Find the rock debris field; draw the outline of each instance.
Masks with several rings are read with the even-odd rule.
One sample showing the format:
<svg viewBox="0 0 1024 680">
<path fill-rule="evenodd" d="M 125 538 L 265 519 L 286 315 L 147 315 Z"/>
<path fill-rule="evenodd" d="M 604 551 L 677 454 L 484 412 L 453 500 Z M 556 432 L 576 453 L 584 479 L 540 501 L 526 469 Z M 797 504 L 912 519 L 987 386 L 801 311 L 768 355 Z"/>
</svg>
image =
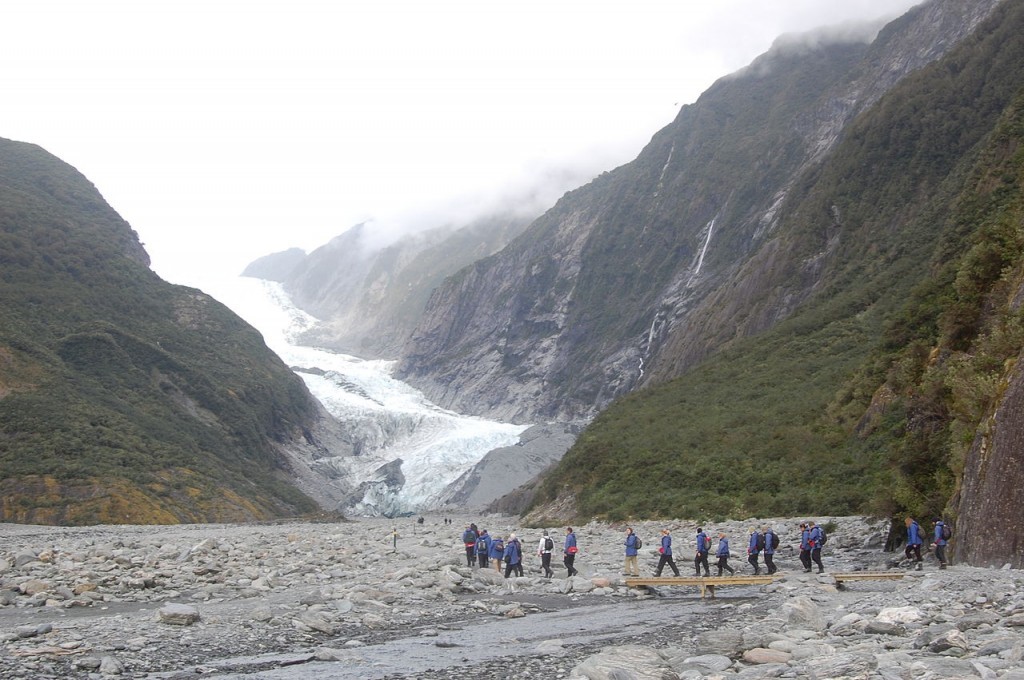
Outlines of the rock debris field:
<svg viewBox="0 0 1024 680">
<path fill-rule="evenodd" d="M 1020 570 L 955 566 L 940 571 L 929 558 L 922 571 L 909 571 L 896 554 L 882 552 L 887 524 L 859 517 L 815 518 L 832 529 L 824 553 L 826 574 L 804 574 L 796 556 L 797 520 L 748 520 L 707 525 L 729 532 L 737 574 L 751 574 L 744 552 L 750 525 L 770 524 L 781 537 L 777 579 L 770 584 L 719 587 L 716 598 L 701 599 L 696 586 L 627 588 L 621 573 L 623 526 L 592 523 L 577 528 L 579 576 L 568 578 L 557 555 L 555 579 L 542 579 L 536 551 L 541 531 L 519 527 L 512 517 L 426 518 L 425 522 L 371 519 L 346 522 L 231 525 L 48 527 L 0 524 L 0 678 L 477 678 L 590 678 L 596 680 L 703 678 L 856 678 L 860 679 L 997 678 L 1024 680 L 1024 594 Z M 459 534 L 470 519 L 494 535 L 516 531 L 524 543 L 526 576 L 505 581 L 495 570 L 468 568 Z M 678 522 L 634 524 L 644 543 L 640 568 L 649 576 L 656 566 L 659 529 L 672 529 L 677 562 L 684 577 L 692 574 L 694 523 Z M 903 578 L 837 583 L 831 574 L 859 570 L 904 571 Z M 551 528 L 559 546 L 565 527 Z M 392 548 L 392 527 L 399 531 L 397 550 Z"/>
</svg>

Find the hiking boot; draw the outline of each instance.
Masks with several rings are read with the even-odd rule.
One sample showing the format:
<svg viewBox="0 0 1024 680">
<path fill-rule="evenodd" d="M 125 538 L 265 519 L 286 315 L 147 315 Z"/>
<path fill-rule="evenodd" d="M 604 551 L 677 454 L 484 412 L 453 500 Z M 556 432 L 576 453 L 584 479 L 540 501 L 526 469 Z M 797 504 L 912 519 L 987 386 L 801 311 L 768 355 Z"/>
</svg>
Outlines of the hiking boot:
<svg viewBox="0 0 1024 680">
<path fill-rule="evenodd" d="M 707 572 L 703 575 L 706 577 L 710 577 L 710 573 L 708 572 Z"/>
<path fill-rule="evenodd" d="M 819 568 L 817 573 L 819 574 L 824 573 L 824 569 L 823 568 Z"/>
</svg>

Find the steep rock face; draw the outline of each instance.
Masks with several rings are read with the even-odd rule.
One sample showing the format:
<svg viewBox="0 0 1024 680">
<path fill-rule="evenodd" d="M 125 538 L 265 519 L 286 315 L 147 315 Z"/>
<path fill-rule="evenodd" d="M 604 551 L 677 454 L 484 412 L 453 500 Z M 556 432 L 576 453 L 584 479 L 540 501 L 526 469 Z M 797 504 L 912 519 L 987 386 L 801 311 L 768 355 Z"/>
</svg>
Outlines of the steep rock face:
<svg viewBox="0 0 1024 680">
<path fill-rule="evenodd" d="M 830 255 L 839 244 L 836 227 L 807 253 L 792 250 L 808 246 L 775 239 L 779 217 L 792 191 L 830 152 L 851 120 L 909 73 L 943 55 L 991 12 L 996 0 L 967 2 L 928 2 L 885 28 L 870 45 L 860 41 L 811 44 L 788 38 L 738 74 L 722 79 L 654 138 L 636 160 L 567 195 L 502 252 L 465 269 L 435 291 L 396 372 L 443 406 L 510 419 L 587 417 L 614 398 L 646 383 L 672 378 L 738 338 L 760 332 L 785 318 L 814 291 Z M 801 268 L 794 286 L 793 262 Z"/>
<path fill-rule="evenodd" d="M 4 472 L 0 487 L 0 520 L 51 523 L 222 521 L 288 516 L 316 510 L 318 506 L 292 483 L 301 460 L 288 457 L 286 449 L 317 456 L 319 433 L 329 426 L 303 383 L 266 347 L 258 333 L 217 301 L 198 290 L 167 284 L 147 268 L 149 260 L 134 231 L 103 200 L 94 187 L 74 169 L 35 146 L 0 139 L 0 463 Z"/>
<path fill-rule="evenodd" d="M 1024 355 L 1018 360 L 1008 378 L 1008 385 L 998 408 L 979 433 L 968 455 L 956 506 L 956 537 L 952 544 L 956 559 L 975 565 L 1001 566 L 1008 563 L 1015 568 L 1024 568 L 1024 516 L 1020 510 L 1024 505 L 1024 413 Z"/>
</svg>

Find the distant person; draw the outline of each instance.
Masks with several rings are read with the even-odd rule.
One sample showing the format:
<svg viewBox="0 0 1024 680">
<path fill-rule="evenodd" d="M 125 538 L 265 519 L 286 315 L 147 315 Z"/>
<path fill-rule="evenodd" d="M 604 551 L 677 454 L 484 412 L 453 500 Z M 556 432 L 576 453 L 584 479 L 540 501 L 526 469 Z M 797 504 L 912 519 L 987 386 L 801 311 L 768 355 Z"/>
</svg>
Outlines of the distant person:
<svg viewBox="0 0 1024 680">
<path fill-rule="evenodd" d="M 706 534 L 701 526 L 696 529 L 696 537 L 695 544 L 696 552 L 694 560 L 695 571 L 697 576 L 701 576 L 701 567 L 706 577 L 710 576 L 708 557 L 712 542 L 711 537 Z"/>
<path fill-rule="evenodd" d="M 933 524 L 934 528 L 933 539 L 933 545 L 935 548 L 936 557 L 939 562 L 939 569 L 947 569 L 947 564 L 945 551 L 948 543 L 948 539 L 951 535 L 951 531 L 946 529 L 946 524 L 940 519 L 936 519 Z"/>
<path fill-rule="evenodd" d="M 522 569 L 522 554 L 521 545 L 515 533 L 511 533 L 505 544 L 503 555 L 503 559 L 505 563 L 505 571 L 504 576 L 507 580 L 513 572 L 518 576 L 523 576 Z"/>
<path fill-rule="evenodd" d="M 728 565 L 728 560 L 730 556 L 730 548 L 726 533 L 723 530 L 718 533 L 719 539 L 718 547 L 716 553 L 718 559 L 717 566 L 718 571 L 717 576 L 722 576 L 723 570 L 727 570 L 731 576 L 735 573 L 734 569 Z"/>
<path fill-rule="evenodd" d="M 391 535 L 392 540 L 393 544 L 393 552 L 397 552 L 397 542 L 399 535 L 398 530 L 397 532 L 397 527 L 393 527 Z"/>
<path fill-rule="evenodd" d="M 623 575 L 639 577 L 638 558 L 639 549 L 638 542 L 638 538 L 631 527 L 627 527 L 625 539 L 625 557 L 623 571 Z"/>
<path fill-rule="evenodd" d="M 468 524 L 462 535 L 462 539 L 464 544 L 467 560 L 467 566 L 473 567 L 475 562 L 475 555 L 476 545 L 479 535 L 475 524 Z"/>
<path fill-rule="evenodd" d="M 491 538 L 489 556 L 490 560 L 494 567 L 494 569 L 500 573 L 502 566 L 502 561 L 504 557 L 505 545 L 504 541 L 500 535 L 496 535 Z"/>
<path fill-rule="evenodd" d="M 812 571 L 811 549 L 810 538 L 810 530 L 806 522 L 802 522 L 799 526 L 801 534 L 800 545 L 800 553 L 799 557 L 803 566 L 803 570 L 806 574 Z"/>
<path fill-rule="evenodd" d="M 907 532 L 907 544 L 905 548 L 905 555 L 906 559 L 911 561 L 912 565 L 918 570 L 922 570 L 922 562 L 921 547 L 923 543 L 920 527 L 917 521 L 909 516 L 905 518 L 905 524 Z"/>
<path fill-rule="evenodd" d="M 538 545 L 538 555 L 540 556 L 544 573 L 544 577 L 549 579 L 553 577 L 554 573 L 550 566 L 551 558 L 555 545 L 548 531 L 545 529 Z"/>
<path fill-rule="evenodd" d="M 809 535 L 809 539 L 811 550 L 811 559 L 818 567 L 818 574 L 825 572 L 821 558 L 821 551 L 825 541 L 823 530 L 812 521 L 808 521 Z"/>
<path fill-rule="evenodd" d="M 764 545 L 763 556 L 768 576 L 776 573 L 777 569 L 774 563 L 774 554 L 779 544 L 779 537 L 774 533 L 773 529 L 766 525 L 763 529 Z"/>
<path fill-rule="evenodd" d="M 763 551 L 763 535 L 755 528 L 751 528 L 749 536 L 747 554 L 748 552 L 748 562 L 754 569 L 754 575 L 760 575 L 759 557 L 762 549 Z"/>
<path fill-rule="evenodd" d="M 489 556 L 491 544 L 491 538 L 488 533 L 488 529 L 482 529 L 476 545 L 476 550 L 477 566 L 482 569 L 487 569 L 489 562 Z"/>
<path fill-rule="evenodd" d="M 671 568 L 675 576 L 679 577 L 680 573 L 673 559 L 672 548 L 672 539 L 669 529 L 661 529 L 661 545 L 659 549 L 660 557 L 655 573 L 655 577 L 660 577 L 662 573 L 664 566 L 667 565 Z"/>
<path fill-rule="evenodd" d="M 567 569 L 567 578 L 579 574 L 574 565 L 575 558 L 578 551 L 576 536 L 573 531 L 572 527 L 567 527 L 563 548 L 563 562 Z"/>
</svg>

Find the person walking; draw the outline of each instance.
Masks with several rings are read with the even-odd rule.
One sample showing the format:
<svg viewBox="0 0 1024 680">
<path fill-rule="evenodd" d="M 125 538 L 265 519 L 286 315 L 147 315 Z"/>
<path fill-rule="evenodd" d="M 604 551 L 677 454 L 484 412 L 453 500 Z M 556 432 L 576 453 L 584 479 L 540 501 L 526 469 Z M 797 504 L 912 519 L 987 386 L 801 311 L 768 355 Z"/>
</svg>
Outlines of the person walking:
<svg viewBox="0 0 1024 680">
<path fill-rule="evenodd" d="M 521 545 L 515 533 L 511 533 L 508 539 L 505 543 L 503 558 L 505 562 L 505 569 L 504 576 L 507 580 L 513 572 L 518 576 L 523 576 L 521 563 L 522 559 L 522 552 Z"/>
<path fill-rule="evenodd" d="M 921 547 L 923 543 L 921 536 L 921 531 L 918 522 L 908 515 L 905 519 L 905 524 L 907 532 L 907 544 L 905 550 L 905 557 L 913 563 L 916 569 L 920 571 L 922 568 L 922 562 Z"/>
<path fill-rule="evenodd" d="M 710 573 L 708 559 L 708 555 L 711 545 L 711 538 L 704 532 L 703 528 L 698 527 L 696 531 L 696 552 L 694 561 L 695 571 L 697 576 L 701 576 L 701 568 L 703 568 L 705 578 L 709 577 Z"/>
<path fill-rule="evenodd" d="M 572 527 L 566 527 L 566 534 L 563 549 L 563 562 L 567 569 L 567 578 L 579 574 L 574 565 L 575 558 L 578 551 L 576 536 L 573 531 Z"/>
<path fill-rule="evenodd" d="M 550 579 L 554 574 L 550 567 L 551 557 L 554 547 L 554 541 L 545 529 L 538 545 L 538 554 L 541 558 L 544 577 Z"/>
<path fill-rule="evenodd" d="M 934 522 L 933 545 L 935 548 L 936 557 L 939 562 L 939 569 L 946 569 L 947 565 L 945 553 L 946 547 L 948 542 L 946 536 L 952 534 L 945 531 L 945 523 L 940 519 L 936 519 Z"/>
<path fill-rule="evenodd" d="M 774 564 L 773 557 L 775 551 L 779 545 L 779 541 L 778 537 L 770 527 L 766 525 L 763 532 L 764 540 L 764 563 L 766 567 L 768 576 L 776 573 L 777 568 Z"/>
<path fill-rule="evenodd" d="M 393 546 L 393 552 L 397 552 L 397 542 L 399 535 L 398 530 L 397 532 L 397 527 L 393 527 L 391 535 Z"/>
<path fill-rule="evenodd" d="M 659 577 L 661 576 L 664 566 L 667 565 L 671 568 L 675 576 L 679 577 L 680 573 L 673 559 L 672 550 L 672 539 L 669 529 L 661 529 L 661 537 L 660 558 L 654 576 Z"/>
<path fill-rule="evenodd" d="M 811 549 L 811 559 L 818 567 L 818 574 L 825 572 L 821 558 L 821 550 L 824 544 L 824 535 L 822 529 L 816 525 L 813 521 L 808 521 L 809 535 L 809 541 Z"/>
<path fill-rule="evenodd" d="M 467 566 L 473 567 L 475 563 L 475 557 L 476 543 L 479 537 L 475 524 L 468 524 L 462 535 L 462 540 L 465 547 L 467 562 Z"/>
<path fill-rule="evenodd" d="M 799 558 L 803 566 L 803 571 L 808 574 L 812 569 L 810 537 L 810 531 L 806 522 L 802 522 L 799 526 L 801 534 L 800 551 Z"/>
<path fill-rule="evenodd" d="M 638 560 L 639 546 L 639 540 L 631 527 L 627 527 L 625 539 L 625 557 L 623 571 L 623 575 L 627 575 L 635 577 L 639 576 Z"/>
<path fill-rule="evenodd" d="M 491 538 L 488 533 L 488 529 L 482 529 L 476 545 L 476 555 L 478 563 L 478 567 L 485 570 L 488 566 Z"/>
<path fill-rule="evenodd" d="M 722 576 L 723 569 L 728 571 L 731 577 L 736 571 L 728 565 L 728 561 L 730 554 L 730 549 L 727 534 L 723 531 L 719 531 L 719 542 L 716 554 L 718 560 L 717 565 L 718 571 L 717 576 Z"/>
<path fill-rule="evenodd" d="M 501 564 L 503 558 L 505 547 L 504 541 L 500 535 L 496 535 L 491 538 L 489 553 L 489 560 L 493 565 L 495 570 L 500 573 L 502 565 Z"/>
<path fill-rule="evenodd" d="M 763 535 L 753 526 L 750 530 L 747 553 L 748 553 L 748 562 L 754 569 L 754 575 L 760 575 L 759 557 L 760 553 L 763 548 Z"/>
</svg>

